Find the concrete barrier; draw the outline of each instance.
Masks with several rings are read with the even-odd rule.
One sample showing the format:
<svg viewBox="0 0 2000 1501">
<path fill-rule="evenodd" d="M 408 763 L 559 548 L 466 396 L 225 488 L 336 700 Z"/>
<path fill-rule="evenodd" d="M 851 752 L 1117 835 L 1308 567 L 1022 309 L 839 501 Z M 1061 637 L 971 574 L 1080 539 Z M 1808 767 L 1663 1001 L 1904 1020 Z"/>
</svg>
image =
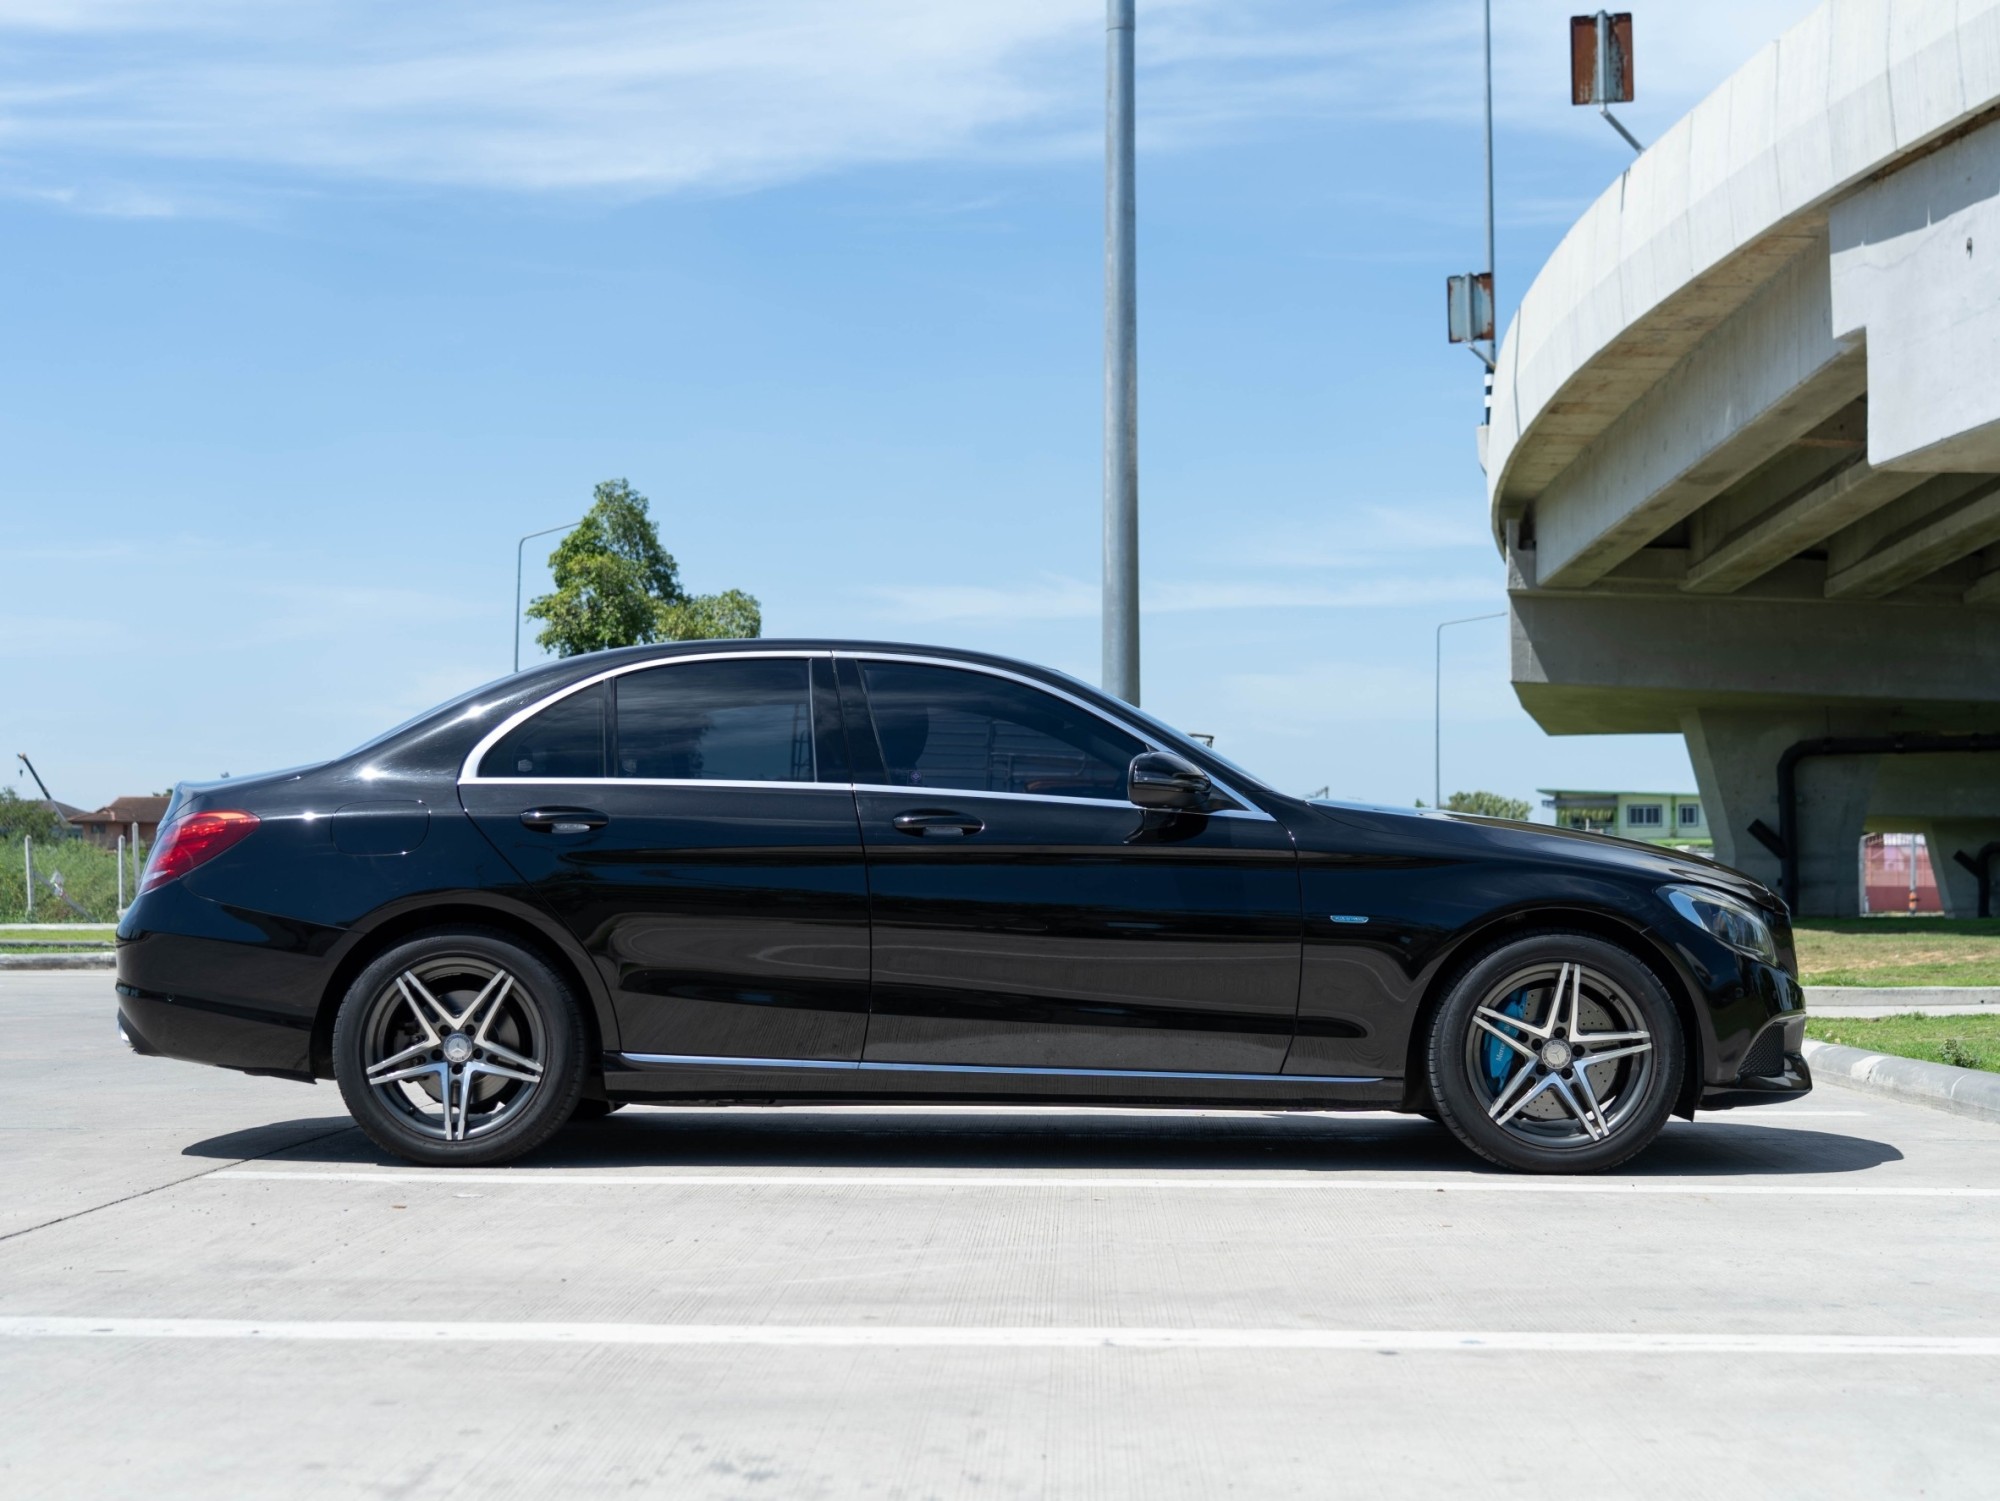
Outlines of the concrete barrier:
<svg viewBox="0 0 2000 1501">
<path fill-rule="evenodd" d="M 2000 987 L 1863 987 L 1807 986 L 1805 992 L 1808 1012 L 1835 1012 L 1854 1008 L 1918 1010 L 1934 1007 L 1962 1008 L 1987 1006 L 2000 1008 Z"/>
<path fill-rule="evenodd" d="M 1803 1050 L 1816 1082 L 1826 1082 L 1886 1095 L 2000 1125 L 2000 1074 L 1883 1054 L 1807 1039 Z"/>
</svg>

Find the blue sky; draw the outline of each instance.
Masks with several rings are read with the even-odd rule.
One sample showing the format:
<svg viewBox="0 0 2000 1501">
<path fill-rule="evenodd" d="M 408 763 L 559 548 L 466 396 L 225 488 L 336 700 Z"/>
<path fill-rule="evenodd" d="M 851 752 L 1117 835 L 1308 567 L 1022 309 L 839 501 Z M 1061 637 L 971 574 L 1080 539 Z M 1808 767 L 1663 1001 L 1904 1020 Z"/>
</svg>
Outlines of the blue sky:
<svg viewBox="0 0 2000 1501">
<path fill-rule="evenodd" d="M 316 761 L 510 665 L 515 538 L 577 515 L 596 480 L 622 475 L 647 494 L 690 588 L 754 591 L 771 633 L 875 636 L 999 649 L 1096 678 L 1100 434 L 1102 6 L 1090 0 L 684 0 L 645 4 L 11 0 L 0 8 L 0 538 L 0 724 L 65 800 L 89 806 L 182 779 Z M 1140 0 L 1141 461 L 1145 703 L 1288 789 L 1399 803 L 1430 795 L 1432 626 L 1505 606 L 1472 445 L 1480 371 L 1443 338 L 1442 278 L 1480 260 L 1479 7 L 1337 0 Z M 1567 107 L 1565 5 L 1496 5 L 1503 310 L 1629 152 L 1593 113 Z M 1508 688 L 1502 621 L 1447 633 L 1444 784 L 1530 796 L 1537 785 L 1693 786 L 1677 737 L 1544 737 Z M 1638 100 L 1623 117 L 1648 139 L 1809 7 L 1803 0 L 1688 0 L 1638 15 Z"/>
</svg>

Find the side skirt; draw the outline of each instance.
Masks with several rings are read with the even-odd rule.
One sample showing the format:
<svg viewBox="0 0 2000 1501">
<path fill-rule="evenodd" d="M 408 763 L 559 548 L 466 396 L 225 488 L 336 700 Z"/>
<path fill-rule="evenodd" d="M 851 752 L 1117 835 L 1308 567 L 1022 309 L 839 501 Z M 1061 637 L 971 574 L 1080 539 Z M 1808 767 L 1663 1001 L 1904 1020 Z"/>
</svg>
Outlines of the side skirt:
<svg viewBox="0 0 2000 1501">
<path fill-rule="evenodd" d="M 605 1093 L 613 1100 L 748 1101 L 822 1102 L 843 1100 L 964 1101 L 1122 1105 L 1239 1106 L 1302 1109 L 1379 1109 L 1402 1101 L 1402 1080 L 1368 1077 L 1020 1067 L 606 1053 L 603 1059 Z"/>
</svg>

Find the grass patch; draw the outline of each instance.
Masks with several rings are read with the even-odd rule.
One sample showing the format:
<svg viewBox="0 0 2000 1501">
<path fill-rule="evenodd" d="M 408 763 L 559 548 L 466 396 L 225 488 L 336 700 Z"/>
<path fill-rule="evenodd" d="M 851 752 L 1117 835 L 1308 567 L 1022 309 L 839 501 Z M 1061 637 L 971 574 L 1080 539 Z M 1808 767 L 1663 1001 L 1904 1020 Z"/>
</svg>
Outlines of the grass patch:
<svg viewBox="0 0 2000 1501">
<path fill-rule="evenodd" d="M 1885 987 L 1938 986 L 2000 986 L 2000 920 L 1888 917 L 1857 919 L 1808 919 L 1797 922 L 1795 937 L 1803 983 L 1810 985 Z"/>
<path fill-rule="evenodd" d="M 33 921 L 57 927 L 80 922 L 115 922 L 117 918 L 118 871 L 116 850 L 105 850 L 81 840 L 35 841 L 33 854 L 37 876 Z M 21 840 L 0 841 L 0 922 L 17 923 L 29 920 L 25 900 L 26 874 Z M 41 877 L 59 873 L 67 896 L 84 910 L 81 918 L 60 900 Z M 135 894 L 127 855 L 125 897 L 129 903 Z"/>
<path fill-rule="evenodd" d="M 1921 1060 L 2000 1073 L 2000 1016 L 1929 1016 L 1907 1014 L 1876 1019 L 1841 1019 L 1822 1016 L 1808 1018 L 1807 1035 L 1815 1040 Z"/>
</svg>

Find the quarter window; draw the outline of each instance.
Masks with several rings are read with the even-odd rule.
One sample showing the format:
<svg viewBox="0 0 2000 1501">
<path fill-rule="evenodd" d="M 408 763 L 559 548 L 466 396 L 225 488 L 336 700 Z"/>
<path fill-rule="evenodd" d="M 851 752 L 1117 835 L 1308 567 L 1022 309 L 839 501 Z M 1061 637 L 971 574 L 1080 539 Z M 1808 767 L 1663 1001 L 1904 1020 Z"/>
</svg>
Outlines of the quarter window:
<svg viewBox="0 0 2000 1501">
<path fill-rule="evenodd" d="M 606 687 L 601 682 L 564 697 L 518 725 L 486 752 L 479 765 L 478 775 L 490 778 L 580 779 L 603 778 L 606 765 Z"/>
<path fill-rule="evenodd" d="M 815 776 L 807 661 L 799 658 L 751 658 L 700 661 L 650 668 L 616 678 L 616 776 L 660 780 L 767 781 L 811 782 Z"/>
<path fill-rule="evenodd" d="M 886 662 L 862 663 L 868 701 L 887 774 L 892 785 L 1121 800 L 1126 797 L 1129 764 L 1145 745 L 1079 706 L 1025 685 L 980 673 L 926 665 Z"/>
</svg>

